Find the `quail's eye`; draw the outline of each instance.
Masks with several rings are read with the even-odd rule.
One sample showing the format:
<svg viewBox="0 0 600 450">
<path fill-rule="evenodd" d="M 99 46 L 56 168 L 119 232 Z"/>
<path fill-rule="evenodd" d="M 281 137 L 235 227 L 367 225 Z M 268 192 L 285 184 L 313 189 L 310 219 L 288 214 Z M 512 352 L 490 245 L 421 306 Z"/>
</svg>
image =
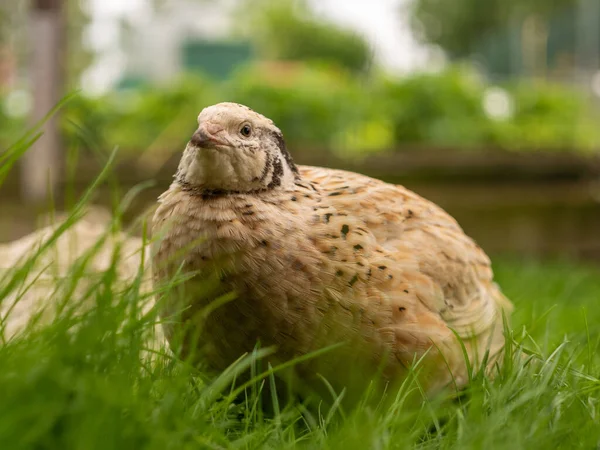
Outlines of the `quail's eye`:
<svg viewBox="0 0 600 450">
<path fill-rule="evenodd" d="M 248 137 L 251 135 L 252 129 L 250 125 L 248 124 L 244 124 L 240 130 L 240 132 L 243 136 Z"/>
</svg>

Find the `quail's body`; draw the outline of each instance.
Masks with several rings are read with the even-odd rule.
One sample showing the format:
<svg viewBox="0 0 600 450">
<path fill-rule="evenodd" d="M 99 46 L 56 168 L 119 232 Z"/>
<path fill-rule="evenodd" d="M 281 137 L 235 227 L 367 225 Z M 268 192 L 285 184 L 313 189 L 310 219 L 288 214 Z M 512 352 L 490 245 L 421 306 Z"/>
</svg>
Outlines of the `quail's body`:
<svg viewBox="0 0 600 450">
<path fill-rule="evenodd" d="M 281 157 L 266 154 L 261 161 L 273 160 L 263 188 L 227 190 L 192 180 L 183 166 L 169 190 L 162 195 L 153 226 L 163 232 L 154 261 L 157 279 L 169 279 L 183 263 L 183 272 L 209 273 L 217 263 L 223 272 L 222 289 L 234 291 L 238 297 L 213 311 L 189 344 L 195 347 L 206 364 L 218 372 L 256 346 L 257 339 L 264 346 L 276 346 L 275 362 L 285 361 L 341 341 L 340 347 L 299 368 L 302 378 L 309 382 L 317 371 L 328 379 L 337 391 L 367 380 L 363 378 L 381 368 L 384 380 L 401 380 L 409 365 L 424 355 L 425 385 L 432 390 L 451 383 L 463 384 L 468 380 L 461 345 L 452 329 L 463 339 L 472 360 L 480 360 L 488 349 L 493 362 L 503 347 L 501 310 L 511 306 L 493 282 L 489 259 L 448 214 L 435 205 L 404 188 L 350 172 L 310 167 L 295 167 L 283 148 Z M 207 299 L 193 296 L 194 279 L 185 283 L 190 311 L 206 306 Z M 188 148 L 187 157 L 196 160 L 201 149 Z M 181 306 L 174 297 L 167 313 Z M 246 180 L 255 183 L 259 171 Z M 277 169 L 278 164 L 288 164 L 287 168 Z M 184 317 L 193 320 L 189 311 Z"/>
</svg>

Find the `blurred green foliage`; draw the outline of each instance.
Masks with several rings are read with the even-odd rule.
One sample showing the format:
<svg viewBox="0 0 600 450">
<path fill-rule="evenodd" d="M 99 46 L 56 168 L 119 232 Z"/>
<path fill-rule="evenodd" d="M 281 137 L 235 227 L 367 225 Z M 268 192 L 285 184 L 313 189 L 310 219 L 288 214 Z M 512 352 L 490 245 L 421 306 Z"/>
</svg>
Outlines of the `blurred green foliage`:
<svg viewBox="0 0 600 450">
<path fill-rule="evenodd" d="M 474 75 L 457 70 L 450 70 L 443 74 L 424 74 L 411 77 L 399 82 L 395 80 L 387 80 L 382 89 L 381 98 L 386 100 L 386 109 L 389 113 L 394 127 L 394 142 L 423 143 L 446 146 L 467 146 L 492 144 L 488 135 L 492 122 L 485 114 L 482 106 L 484 86 Z"/>
<path fill-rule="evenodd" d="M 491 33 L 520 23 L 528 17 L 533 15 L 547 19 L 561 12 L 564 8 L 576 4 L 578 0 L 455 0 L 451 1 L 433 0 L 415 0 L 411 3 L 412 13 L 412 28 L 416 35 L 424 42 L 437 45 L 447 52 L 452 58 L 463 58 L 471 56 L 478 44 Z"/>
<path fill-rule="evenodd" d="M 365 71 L 370 68 L 372 53 L 366 40 L 354 31 L 343 28 L 318 16 L 306 1 L 280 0 L 276 2 L 269 0 L 246 0 L 238 7 L 235 22 L 237 32 L 252 42 L 263 58 L 278 60 L 319 62 L 335 65 L 356 73 Z"/>
<path fill-rule="evenodd" d="M 600 143 L 600 115 L 583 96 L 566 87 L 538 82 L 520 82 L 500 87 L 492 86 L 472 71 L 462 67 L 453 67 L 438 74 L 420 74 L 398 79 L 376 76 L 365 79 L 342 70 L 296 63 L 273 63 L 251 66 L 240 70 L 229 80 L 218 82 L 194 75 L 186 75 L 172 85 L 162 87 L 149 85 L 136 89 L 112 92 L 99 98 L 76 97 L 65 106 L 62 123 L 69 144 L 82 148 L 109 149 L 117 145 L 125 151 L 141 152 L 150 148 L 161 151 L 181 150 L 195 129 L 197 113 L 205 106 L 222 101 L 233 101 L 245 104 L 273 119 L 283 131 L 290 146 L 296 152 L 330 150 L 346 155 L 381 150 L 425 146 L 450 147 L 458 150 L 491 147 L 528 150 L 533 149 L 584 151 L 598 148 Z M 27 129 L 24 121 L 0 119 L 0 139 L 5 148 L 17 131 Z M 500 103 L 500 115 L 490 113 L 490 103 Z"/>
<path fill-rule="evenodd" d="M 15 142 L 25 133 L 26 129 L 24 121 L 10 117 L 5 111 L 3 107 L 0 107 L 0 155 L 8 147 Z M 0 93 L 0 102 L 4 107 L 5 101 Z"/>
</svg>

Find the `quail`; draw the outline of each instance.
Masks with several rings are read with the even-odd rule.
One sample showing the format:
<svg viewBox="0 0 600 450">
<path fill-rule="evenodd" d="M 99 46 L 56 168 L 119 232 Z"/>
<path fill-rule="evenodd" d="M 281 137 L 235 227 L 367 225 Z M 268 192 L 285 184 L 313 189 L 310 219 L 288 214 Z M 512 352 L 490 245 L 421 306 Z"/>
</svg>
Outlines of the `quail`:
<svg viewBox="0 0 600 450">
<path fill-rule="evenodd" d="M 185 354 L 194 353 L 208 371 L 218 373 L 259 346 L 273 349 L 272 365 L 302 359 L 290 372 L 300 387 L 319 390 L 325 380 L 337 392 L 358 393 L 376 377 L 386 383 L 399 383 L 416 366 L 425 392 L 436 392 L 445 387 L 461 388 L 469 381 L 468 367 L 486 366 L 491 368 L 500 363 L 504 345 L 503 318 L 513 307 L 494 282 L 490 259 L 447 212 L 404 187 L 347 171 L 296 165 L 287 149 L 281 130 L 269 119 L 241 104 L 221 103 L 203 109 L 198 118 L 199 127 L 187 145 L 170 188 L 160 196 L 152 224 L 156 240 L 153 255 L 154 283 L 163 285 L 178 274 L 180 281 L 161 302 L 167 339 Z M 230 292 L 230 299 L 210 308 L 215 297 Z M 323 348 L 327 349 L 313 358 L 309 356 Z"/>
</svg>

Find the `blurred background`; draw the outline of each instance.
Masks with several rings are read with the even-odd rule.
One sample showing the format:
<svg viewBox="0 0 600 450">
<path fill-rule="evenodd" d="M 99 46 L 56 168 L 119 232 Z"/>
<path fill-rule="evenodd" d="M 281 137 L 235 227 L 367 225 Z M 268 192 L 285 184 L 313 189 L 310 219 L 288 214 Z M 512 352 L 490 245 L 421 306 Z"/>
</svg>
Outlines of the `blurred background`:
<svg viewBox="0 0 600 450">
<path fill-rule="evenodd" d="M 142 193 L 132 207 L 131 217 L 150 205 L 169 184 L 185 143 L 196 128 L 196 114 L 205 106 L 222 101 L 241 102 L 273 119 L 281 128 L 297 163 L 350 169 L 404 185 L 444 207 L 491 254 L 600 260 L 600 2 L 596 0 L 153 0 L 0 0 L 0 152 L 5 152 L 66 97 L 57 112 L 43 126 L 43 135 L 14 167 L 0 189 L 0 241 L 12 240 L 34 229 L 38 215 L 52 205 L 62 208 L 72 204 L 104 166 L 111 151 L 119 147 L 111 181 L 102 186 L 95 201 L 107 205 L 137 183 L 156 179 L 155 185 Z"/>
</svg>

